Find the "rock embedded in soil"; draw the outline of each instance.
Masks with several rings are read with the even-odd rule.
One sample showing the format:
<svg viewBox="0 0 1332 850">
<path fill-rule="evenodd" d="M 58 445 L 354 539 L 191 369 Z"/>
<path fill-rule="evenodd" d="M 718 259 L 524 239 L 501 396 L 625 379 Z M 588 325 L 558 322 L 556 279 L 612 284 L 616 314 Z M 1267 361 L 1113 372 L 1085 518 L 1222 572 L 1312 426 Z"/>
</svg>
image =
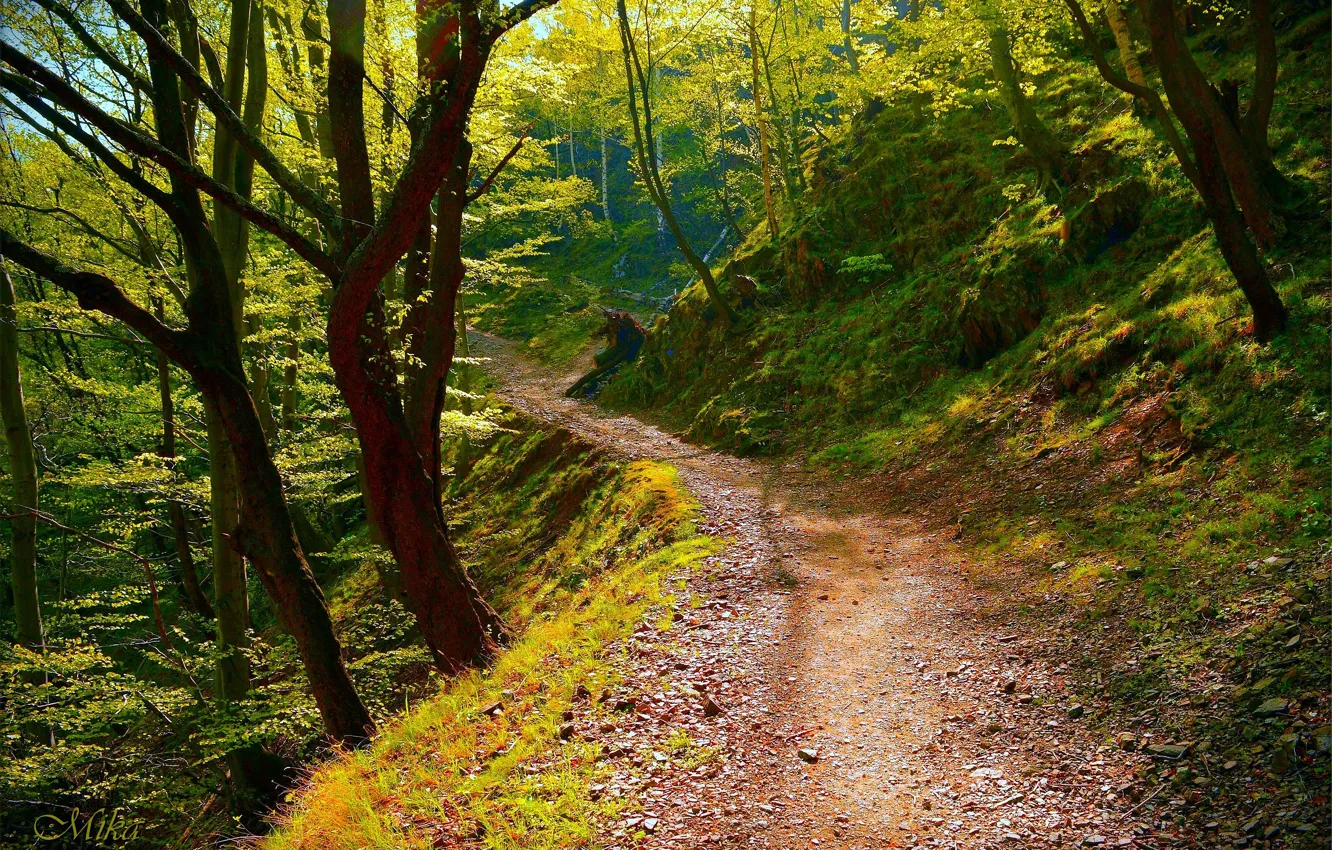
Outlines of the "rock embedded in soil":
<svg viewBox="0 0 1332 850">
<path fill-rule="evenodd" d="M 1289 707 L 1288 701 L 1281 698 L 1270 698 L 1259 705 L 1255 712 L 1258 716 L 1263 717 L 1286 713 Z"/>
<path fill-rule="evenodd" d="M 1146 747 L 1146 752 L 1152 755 L 1175 760 L 1182 758 L 1189 751 L 1189 745 L 1185 744 L 1151 744 Z"/>
</svg>

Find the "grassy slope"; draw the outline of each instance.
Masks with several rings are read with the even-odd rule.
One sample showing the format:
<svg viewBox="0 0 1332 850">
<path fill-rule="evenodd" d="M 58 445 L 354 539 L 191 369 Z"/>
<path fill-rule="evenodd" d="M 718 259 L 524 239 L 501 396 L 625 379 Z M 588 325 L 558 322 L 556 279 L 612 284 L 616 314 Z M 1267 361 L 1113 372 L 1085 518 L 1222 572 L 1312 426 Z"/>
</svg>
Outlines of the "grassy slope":
<svg viewBox="0 0 1332 850">
<path fill-rule="evenodd" d="M 1291 314 L 1291 331 L 1268 346 L 1255 345 L 1248 331 L 1248 308 L 1218 254 L 1194 194 L 1160 142 L 1084 64 L 1067 62 L 1038 87 L 1038 108 L 1062 139 L 1074 140 L 1084 182 L 1055 205 L 1033 192 L 1021 152 L 991 142 L 1008 134 L 992 105 L 982 102 L 921 127 L 891 108 L 812 161 L 806 212 L 773 244 L 751 243 L 733 262 L 761 284 L 760 302 L 737 331 L 724 329 L 696 291 L 662 323 L 635 369 L 612 382 L 601 398 L 610 406 L 647 410 L 698 440 L 741 452 L 795 454 L 837 475 L 868 476 L 867 489 L 897 508 L 932 514 L 964 541 L 1004 603 L 995 613 L 1014 622 L 1064 624 L 1049 648 L 1083 667 L 1089 704 L 1099 700 L 1117 718 L 1152 715 L 1157 737 L 1205 741 L 1240 767 L 1219 797 L 1255 811 L 1262 800 L 1305 800 L 1288 780 L 1301 763 L 1308 788 L 1326 787 L 1327 760 L 1313 755 L 1328 715 L 1327 610 L 1329 431 L 1328 127 L 1327 16 L 1322 13 L 1283 31 L 1284 58 L 1272 136 L 1279 163 L 1303 182 L 1312 198 L 1285 243 L 1267 256 Z M 1252 711 L 1262 700 L 1287 698 L 1299 719 L 1257 719 Z M 1231 78 L 1246 78 L 1247 55 L 1239 50 L 1208 57 Z M 1107 246 L 1108 224 L 1141 221 L 1128 240 Z M 1260 561 L 1276 553 L 1294 556 L 1294 563 Z"/>
<path fill-rule="evenodd" d="M 512 628 L 513 640 L 490 669 L 457 678 L 386 727 L 371 748 L 318 767 L 263 848 L 427 848 L 461 839 L 484 840 L 484 846 L 537 848 L 579 845 L 593 836 L 596 821 L 613 816 L 624 800 L 596 800 L 588 789 L 605 769 L 591 745 L 557 738 L 561 714 L 575 705 L 575 689 L 580 683 L 595 691 L 614 683 L 607 646 L 642 623 L 669 628 L 654 612 L 668 593 L 661 580 L 715 550 L 714 542 L 693 530 L 696 507 L 669 467 L 651 463 L 615 464 L 564 432 L 515 419 L 506 433 L 460 465 L 451 496 L 460 548 L 474 576 Z M 490 718 L 481 710 L 499 701 L 504 711 Z"/>
</svg>

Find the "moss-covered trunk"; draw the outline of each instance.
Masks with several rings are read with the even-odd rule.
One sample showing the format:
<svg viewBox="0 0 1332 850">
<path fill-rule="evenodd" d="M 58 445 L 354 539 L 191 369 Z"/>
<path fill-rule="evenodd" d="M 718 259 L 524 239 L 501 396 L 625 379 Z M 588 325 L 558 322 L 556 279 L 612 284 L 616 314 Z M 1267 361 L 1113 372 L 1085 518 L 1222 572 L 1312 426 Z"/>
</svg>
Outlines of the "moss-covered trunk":
<svg viewBox="0 0 1332 850">
<path fill-rule="evenodd" d="M 9 509 L 11 531 L 10 578 L 14 596 L 15 636 L 19 644 L 38 652 L 43 646 L 43 635 L 35 571 L 36 561 L 36 512 L 38 508 L 38 478 L 34 452 L 24 404 L 18 358 L 18 338 L 13 285 L 7 270 L 0 268 L 0 420 L 4 426 L 12 487 Z"/>
</svg>

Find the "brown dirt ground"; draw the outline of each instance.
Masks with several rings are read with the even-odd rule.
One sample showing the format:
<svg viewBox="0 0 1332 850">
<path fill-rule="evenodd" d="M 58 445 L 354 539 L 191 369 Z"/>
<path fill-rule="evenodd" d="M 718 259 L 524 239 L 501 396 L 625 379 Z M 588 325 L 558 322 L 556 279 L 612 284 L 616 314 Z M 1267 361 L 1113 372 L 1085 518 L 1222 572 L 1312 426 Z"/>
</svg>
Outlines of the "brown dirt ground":
<svg viewBox="0 0 1332 850">
<path fill-rule="evenodd" d="M 618 416 L 561 394 L 590 365 L 587 357 L 556 373 L 525 361 L 511 343 L 478 333 L 474 350 L 501 384 L 500 395 L 524 412 L 571 430 L 616 456 L 671 462 L 702 507 L 704 531 L 728 543 L 702 570 L 678 576 L 673 628 L 663 633 L 646 623 L 619 650 L 619 689 L 593 694 L 574 720 L 579 735 L 601 742 L 615 776 L 600 792 L 630 799 L 634 817 L 604 825 L 599 847 L 847 847 L 1267 847 L 1304 845 L 1310 824 L 1293 845 L 1242 803 L 1268 781 L 1227 774 L 1233 802 L 1219 792 L 1221 759 L 1188 750 L 1188 760 L 1150 746 L 1186 744 L 1107 703 L 1079 706 L 1074 693 L 1086 689 L 1087 670 L 1073 671 L 1083 657 L 1103 659 L 1096 682 L 1118 674 L 1132 634 L 1120 612 L 1105 618 L 1094 646 L 1067 625 L 1068 601 L 1048 593 L 1028 564 L 1001 570 L 971 560 L 958 544 L 967 518 L 983 521 L 982 501 L 1018 498 L 1036 486 L 1029 480 L 998 482 L 987 468 L 847 483 L 810 475 L 789 462 L 741 460 L 684 442 L 631 416 Z M 1118 730 L 1133 730 L 1139 747 L 1128 752 L 1114 740 Z M 710 697 L 722 711 L 704 711 Z"/>
<path fill-rule="evenodd" d="M 1079 717 L 1060 666 L 1047 658 L 1040 635 L 1011 631 L 983 612 L 987 602 L 947 530 L 925 520 L 864 510 L 857 496 L 784 467 L 739 459 L 689 445 L 631 417 L 611 417 L 593 405 L 561 396 L 586 364 L 574 363 L 568 374 L 551 374 L 522 359 L 510 344 L 478 334 L 474 348 L 501 383 L 500 395 L 528 414 L 562 425 L 621 457 L 670 461 L 703 508 L 704 531 L 728 540 L 727 549 L 683 580 L 689 601 L 675 610 L 676 627 L 664 633 L 645 626 L 624 647 L 624 693 L 607 694 L 578 720 L 578 734 L 602 741 L 618 768 L 606 793 L 632 796 L 643 810 L 622 823 L 605 825 L 607 846 L 784 848 L 1166 846 L 1175 842 L 1138 818 L 1134 763 L 1149 756 L 1123 753 Z M 705 759 L 678 757 L 668 743 L 683 732 Z M 706 694 L 723 710 L 711 718 L 703 710 Z M 620 699 L 634 701 L 633 712 L 612 710 Z"/>
</svg>

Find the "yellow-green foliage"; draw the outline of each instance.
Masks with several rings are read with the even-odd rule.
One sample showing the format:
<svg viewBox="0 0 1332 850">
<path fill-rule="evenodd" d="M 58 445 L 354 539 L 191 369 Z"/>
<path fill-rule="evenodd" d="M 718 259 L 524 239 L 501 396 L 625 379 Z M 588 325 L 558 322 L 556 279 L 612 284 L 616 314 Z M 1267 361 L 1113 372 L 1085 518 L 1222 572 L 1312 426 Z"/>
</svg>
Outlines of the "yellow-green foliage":
<svg viewBox="0 0 1332 850">
<path fill-rule="evenodd" d="M 572 706 L 578 683 L 597 691 L 616 680 L 608 645 L 628 634 L 641 621 L 655 622 L 652 609 L 670 597 L 662 577 L 686 569 L 718 546 L 695 530 L 696 506 L 669 466 L 648 462 L 616 464 L 560 431 L 535 431 L 502 436 L 469 465 L 463 462 L 453 490 L 455 519 L 463 546 L 482 581 L 490 585 L 515 637 L 491 669 L 463 675 L 385 729 L 367 750 L 337 758 L 315 770 L 308 784 L 294 795 L 279 827 L 260 844 L 265 849 L 435 848 L 437 841 L 468 837 L 486 847 L 528 849 L 583 846 L 593 837 L 597 820 L 614 817 L 623 800 L 598 800 L 587 789 L 609 770 L 588 743 L 558 739 L 560 714 Z M 552 526 L 563 499 L 577 499 L 568 518 Z M 487 717 L 481 709 L 502 701 L 503 712 Z"/>
</svg>

